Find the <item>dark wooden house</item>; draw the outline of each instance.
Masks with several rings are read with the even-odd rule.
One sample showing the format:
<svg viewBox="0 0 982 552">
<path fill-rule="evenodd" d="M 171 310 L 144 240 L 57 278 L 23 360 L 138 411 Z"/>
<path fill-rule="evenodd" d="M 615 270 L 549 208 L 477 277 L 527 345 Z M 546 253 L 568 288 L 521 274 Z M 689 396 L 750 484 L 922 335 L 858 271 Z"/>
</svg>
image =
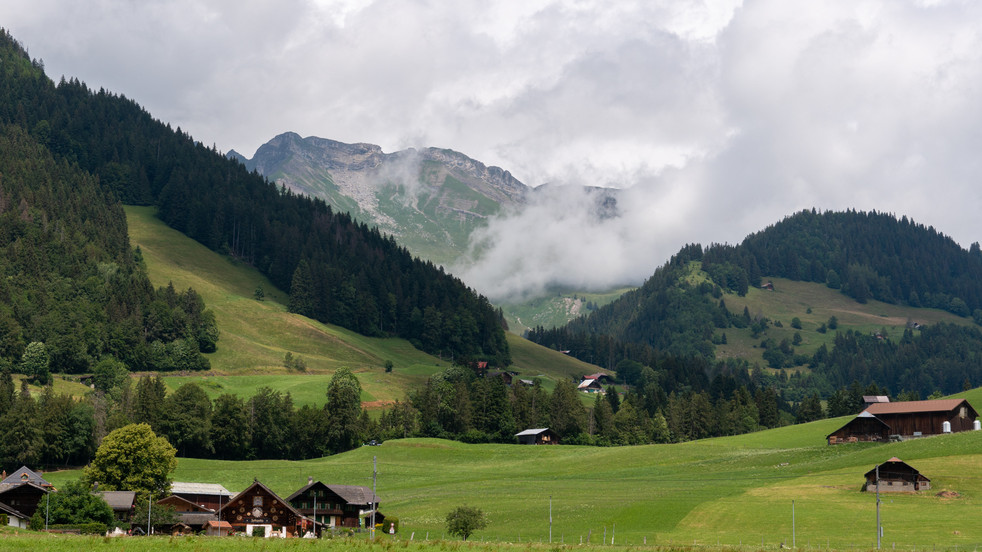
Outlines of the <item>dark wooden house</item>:
<svg viewBox="0 0 982 552">
<path fill-rule="evenodd" d="M 865 491 L 870 492 L 877 492 L 877 476 L 879 483 L 879 492 L 913 492 L 931 489 L 930 480 L 914 468 L 894 456 L 887 461 L 872 469 L 865 474 L 866 482 Z"/>
<path fill-rule="evenodd" d="M 588 379 L 592 379 L 596 380 L 599 384 L 606 385 L 612 383 L 612 379 L 610 375 L 603 373 L 596 373 L 588 375 L 582 377 L 581 381 Z"/>
<path fill-rule="evenodd" d="M 579 384 L 577 388 L 580 391 L 588 393 L 604 393 L 604 390 L 601 384 L 595 379 L 583 379 Z"/>
<path fill-rule="evenodd" d="M 314 521 L 308 520 L 288 503 L 260 482 L 257 481 L 235 496 L 218 511 L 221 520 L 226 521 L 231 525 L 235 532 L 251 536 L 255 535 L 258 529 L 264 536 L 295 537 L 302 536 L 304 526 Z"/>
<path fill-rule="evenodd" d="M 510 372 L 504 371 L 492 371 L 487 374 L 488 379 L 495 378 L 501 378 L 506 386 L 511 386 L 513 381 L 513 376 Z"/>
<path fill-rule="evenodd" d="M 25 515 L 29 518 L 33 515 L 42 499 L 47 493 L 55 490 L 51 484 L 42 478 L 40 473 L 36 472 L 24 466 L 0 480 L 0 502 L 16 511 Z"/>
<path fill-rule="evenodd" d="M 835 444 L 862 441 L 887 441 L 891 439 L 906 439 L 952 432 L 968 431 L 973 429 L 978 413 L 965 399 L 942 399 L 938 400 L 913 401 L 871 404 L 855 418 L 827 436 L 828 444 Z"/>
<path fill-rule="evenodd" d="M 206 529 L 210 521 L 218 521 L 218 517 L 216 511 L 191 502 L 184 498 L 177 495 L 171 495 L 155 502 L 157 505 L 173 507 L 179 518 L 179 522 L 168 530 L 173 534 L 200 533 Z"/>
<path fill-rule="evenodd" d="M 518 440 L 519 444 L 538 445 L 559 444 L 559 437 L 554 431 L 548 428 L 539 428 L 535 429 L 528 429 L 514 435 Z"/>
<path fill-rule="evenodd" d="M 336 485 L 328 485 L 311 479 L 307 484 L 286 499 L 298 512 L 318 522 L 317 531 L 323 528 L 354 528 L 369 527 L 371 514 L 375 510 L 375 521 L 377 525 L 384 521 L 384 516 L 378 512 L 379 500 L 370 488 L 362 486 Z"/>
</svg>

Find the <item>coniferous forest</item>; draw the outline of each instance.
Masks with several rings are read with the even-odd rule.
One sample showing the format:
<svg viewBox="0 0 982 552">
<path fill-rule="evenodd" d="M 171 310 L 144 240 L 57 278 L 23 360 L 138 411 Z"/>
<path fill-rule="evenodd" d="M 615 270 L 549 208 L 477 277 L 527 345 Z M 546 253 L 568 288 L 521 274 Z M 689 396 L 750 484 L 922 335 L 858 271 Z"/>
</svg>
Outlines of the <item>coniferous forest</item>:
<svg viewBox="0 0 982 552">
<path fill-rule="evenodd" d="M 44 74 L 42 63 L 32 60 L 7 32 L 0 38 L 4 72 L 0 95 L 0 122 L 22 128 L 57 161 L 97 177 L 92 183 L 110 203 L 151 204 L 158 208 L 158 216 L 167 224 L 211 248 L 250 263 L 282 289 L 290 291 L 290 310 L 372 336 L 403 336 L 427 352 L 483 359 L 502 367 L 510 362 L 501 313 L 460 281 L 432 264 L 414 258 L 391 238 L 343 213 L 335 213 L 325 202 L 289 193 L 182 132 L 154 119 L 135 102 L 103 90 L 92 91 L 76 79 L 61 80 L 56 87 Z M 125 235 L 125 221 L 117 205 L 114 223 Z"/>
</svg>

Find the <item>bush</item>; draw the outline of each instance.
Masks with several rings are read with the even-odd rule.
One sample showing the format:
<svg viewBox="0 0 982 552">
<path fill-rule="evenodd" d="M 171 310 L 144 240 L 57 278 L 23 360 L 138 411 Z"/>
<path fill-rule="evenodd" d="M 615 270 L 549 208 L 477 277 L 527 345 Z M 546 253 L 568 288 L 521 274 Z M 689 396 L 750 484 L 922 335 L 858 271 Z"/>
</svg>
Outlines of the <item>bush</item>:
<svg viewBox="0 0 982 552">
<path fill-rule="evenodd" d="M 255 537 L 265 537 L 265 531 L 266 531 L 265 527 L 260 526 L 258 527 L 253 527 L 252 532 L 252 536 Z"/>
<path fill-rule="evenodd" d="M 383 525 L 380 530 L 381 532 L 385 533 L 389 533 L 390 524 L 394 524 L 395 532 L 398 533 L 400 524 L 399 523 L 399 518 L 392 516 L 386 516 Z"/>
</svg>

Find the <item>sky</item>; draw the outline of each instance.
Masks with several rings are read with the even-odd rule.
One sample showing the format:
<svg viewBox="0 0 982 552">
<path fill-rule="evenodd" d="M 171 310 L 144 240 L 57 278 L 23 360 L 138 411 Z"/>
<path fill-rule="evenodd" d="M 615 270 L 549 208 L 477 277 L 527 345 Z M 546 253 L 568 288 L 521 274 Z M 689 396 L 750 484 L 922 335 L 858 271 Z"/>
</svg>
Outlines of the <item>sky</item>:
<svg viewBox="0 0 982 552">
<path fill-rule="evenodd" d="M 857 0 L 818 2 L 811 0 L 712 1 L 486 0 L 336 0 L 226 1 L 6 0 L 0 4 L 0 21 L 57 80 L 63 75 L 133 98 L 156 117 L 184 130 L 203 143 L 251 156 L 260 145 L 282 132 L 380 145 L 385 152 L 432 146 L 457 150 L 486 164 L 500 166 L 529 186 L 555 184 L 524 210 L 501 214 L 477 235 L 470 263 L 452 268 L 477 289 L 497 299 L 536 292 L 554 285 L 594 289 L 642 281 L 685 243 L 735 243 L 801 209 L 838 210 L 850 208 L 893 213 L 936 228 L 965 247 L 981 238 L 977 217 L 982 204 L 982 3 L 970 1 Z M 581 185 L 621 188 L 617 218 L 597 218 Z"/>
</svg>

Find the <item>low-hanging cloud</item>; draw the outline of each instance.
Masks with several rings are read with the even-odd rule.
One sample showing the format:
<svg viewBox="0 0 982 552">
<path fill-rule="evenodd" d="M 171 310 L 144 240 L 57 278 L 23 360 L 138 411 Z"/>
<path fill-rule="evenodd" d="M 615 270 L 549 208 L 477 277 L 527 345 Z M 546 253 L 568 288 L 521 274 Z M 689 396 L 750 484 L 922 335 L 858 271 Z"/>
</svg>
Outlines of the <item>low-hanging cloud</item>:
<svg viewBox="0 0 982 552">
<path fill-rule="evenodd" d="M 386 152 L 430 146 L 451 148 L 490 165 L 503 167 L 528 185 L 557 184 L 531 196 L 528 208 L 501 214 L 477 234 L 469 265 L 454 268 L 474 287 L 495 297 L 529 294 L 559 286 L 594 288 L 640 282 L 685 242 L 735 242 L 799 209 L 877 209 L 933 225 L 965 246 L 979 239 L 976 213 L 982 209 L 982 158 L 977 151 L 982 138 L 982 3 L 937 0 L 871 0 L 816 2 L 805 0 L 568 2 L 561 0 L 420 3 L 391 0 L 293 0 L 273 6 L 262 2 L 154 3 L 102 0 L 78 4 L 53 0 L 11 0 L 0 5 L 0 20 L 56 78 L 64 74 L 136 99 L 158 117 L 223 150 L 250 151 L 285 130 L 343 141 L 378 143 Z M 580 186 L 618 187 L 618 217 L 595 218 L 593 196 L 578 191 Z"/>
</svg>

